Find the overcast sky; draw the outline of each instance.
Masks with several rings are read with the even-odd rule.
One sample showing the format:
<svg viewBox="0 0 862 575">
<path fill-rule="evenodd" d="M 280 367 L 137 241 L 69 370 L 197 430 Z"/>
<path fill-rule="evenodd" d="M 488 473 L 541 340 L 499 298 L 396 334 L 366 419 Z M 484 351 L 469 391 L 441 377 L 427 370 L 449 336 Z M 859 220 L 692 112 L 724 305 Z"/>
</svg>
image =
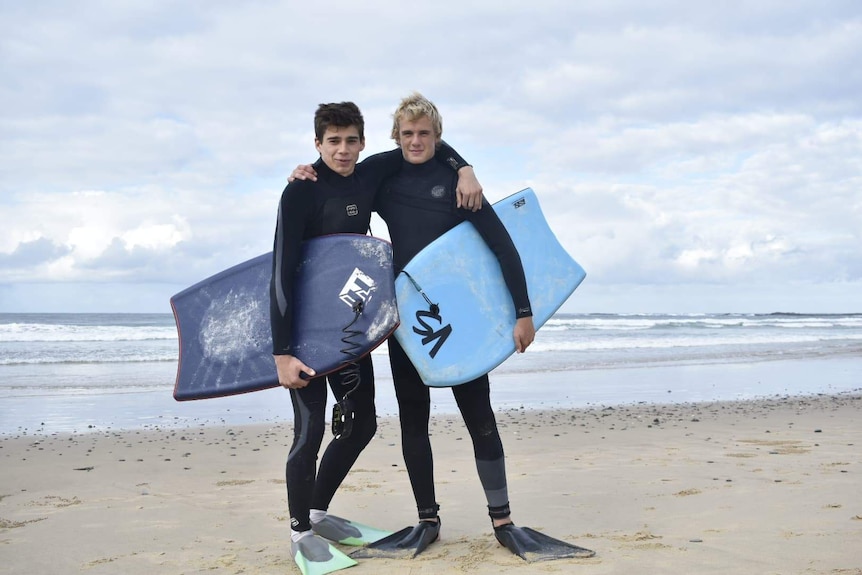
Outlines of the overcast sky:
<svg viewBox="0 0 862 575">
<path fill-rule="evenodd" d="M 390 114 L 400 98 L 417 89 L 438 104 L 444 117 L 444 138 L 472 162 L 491 202 L 532 186 L 557 237 L 587 271 L 589 277 L 563 309 L 578 312 L 862 312 L 862 4 L 857 0 L 638 1 L 634 0 L 441 1 L 407 5 L 396 1 L 84 1 L 0 2 L 0 312 L 59 311 L 170 311 L 169 296 L 205 277 L 271 249 L 277 202 L 293 165 L 314 161 L 312 115 L 318 103 L 353 99 L 366 115 L 367 153 L 389 149 Z M 384 224 L 375 219 L 373 233 L 386 236 Z"/>
</svg>

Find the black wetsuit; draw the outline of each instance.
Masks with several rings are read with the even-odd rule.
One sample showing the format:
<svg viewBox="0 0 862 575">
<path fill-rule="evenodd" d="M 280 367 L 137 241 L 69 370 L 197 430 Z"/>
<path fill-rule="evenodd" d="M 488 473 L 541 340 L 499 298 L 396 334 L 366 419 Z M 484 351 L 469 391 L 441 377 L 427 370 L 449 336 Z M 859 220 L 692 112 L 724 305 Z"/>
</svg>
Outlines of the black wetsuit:
<svg viewBox="0 0 862 575">
<path fill-rule="evenodd" d="M 370 157 L 357 165 L 353 174 L 345 177 L 334 172 L 320 159 L 313 165 L 318 175 L 317 182 L 295 180 L 285 188 L 280 201 L 274 242 L 273 271 L 270 294 L 273 353 L 277 355 L 293 354 L 291 337 L 293 317 L 293 276 L 299 260 L 301 242 L 314 237 L 336 233 L 367 233 L 375 195 L 385 178 L 397 173 L 403 162 L 402 152 L 397 149 Z M 290 390 L 294 413 L 294 439 L 286 464 L 286 478 L 292 530 L 303 531 L 310 530 L 309 509 L 326 510 L 337 489 L 361 452 L 376 432 L 373 366 L 369 355 L 359 361 L 360 383 L 350 395 L 355 407 L 354 419 L 350 436 L 330 442 L 316 471 L 317 455 L 325 432 L 326 378 L 336 399 L 340 401 L 349 389 L 343 385 L 344 371 L 312 379 L 305 388 Z M 437 153 L 438 164 L 452 175 L 467 163 L 445 144 Z"/>
<path fill-rule="evenodd" d="M 422 249 L 445 232 L 465 220 L 473 224 L 499 260 L 518 318 L 532 316 L 524 274 L 519 255 L 508 233 L 491 207 L 484 200 L 482 209 L 476 212 L 456 208 L 455 191 L 456 182 L 451 172 L 437 162 L 432 161 L 417 165 L 405 163 L 398 175 L 387 181 L 377 198 L 375 208 L 387 224 L 393 244 L 396 274 Z M 430 413 L 430 394 L 413 365 L 395 338 L 389 338 L 390 361 L 399 408 L 402 437 L 402 450 L 421 520 L 435 517 L 438 509 L 433 478 L 433 458 L 428 432 Z M 488 374 L 451 389 L 472 439 L 477 468 L 492 517 L 508 517 L 508 497 L 503 448 L 490 402 Z"/>
</svg>

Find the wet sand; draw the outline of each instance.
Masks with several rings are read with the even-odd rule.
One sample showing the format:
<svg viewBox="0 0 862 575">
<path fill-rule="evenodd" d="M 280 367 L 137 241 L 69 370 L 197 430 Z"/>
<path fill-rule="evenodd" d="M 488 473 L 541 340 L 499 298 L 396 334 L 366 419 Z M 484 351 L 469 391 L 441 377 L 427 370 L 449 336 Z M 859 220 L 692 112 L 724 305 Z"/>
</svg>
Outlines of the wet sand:
<svg viewBox="0 0 862 575">
<path fill-rule="evenodd" d="M 523 573 L 849 574 L 862 575 L 862 397 L 858 393 L 750 401 L 631 406 L 540 411 L 512 409 L 497 413 L 507 457 L 510 495 L 514 521 L 597 551 L 594 558 L 526 564 L 495 542 L 474 465 L 469 436 L 457 416 L 434 416 L 432 423 L 437 485 L 443 523 L 442 539 L 415 560 L 366 559 L 347 574 Z M 289 423 L 239 426 L 211 426 L 43 435 L 36 433 L 0 435 L 0 573 L 182 574 L 213 573 L 238 574 L 299 573 L 289 555 L 289 530 L 283 470 L 292 432 Z M 400 450 L 397 420 L 386 418 L 333 502 L 331 513 L 394 531 L 415 522 L 415 510 Z"/>
</svg>

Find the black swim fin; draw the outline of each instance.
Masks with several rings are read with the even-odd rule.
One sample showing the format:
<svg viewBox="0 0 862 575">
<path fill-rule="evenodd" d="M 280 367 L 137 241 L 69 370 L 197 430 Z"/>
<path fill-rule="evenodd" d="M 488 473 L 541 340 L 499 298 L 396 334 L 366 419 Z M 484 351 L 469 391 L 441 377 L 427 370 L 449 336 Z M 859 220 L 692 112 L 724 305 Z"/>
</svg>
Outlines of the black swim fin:
<svg viewBox="0 0 862 575">
<path fill-rule="evenodd" d="M 414 558 L 439 538 L 441 524 L 439 518 L 437 522 L 421 521 L 414 527 L 407 527 L 386 537 L 354 551 L 350 555 L 355 558 Z"/>
<path fill-rule="evenodd" d="M 568 558 L 587 558 L 595 556 L 595 552 L 551 537 L 528 527 L 519 527 L 510 523 L 494 528 L 495 536 L 499 543 L 523 559 L 528 562 L 534 562 Z"/>
</svg>

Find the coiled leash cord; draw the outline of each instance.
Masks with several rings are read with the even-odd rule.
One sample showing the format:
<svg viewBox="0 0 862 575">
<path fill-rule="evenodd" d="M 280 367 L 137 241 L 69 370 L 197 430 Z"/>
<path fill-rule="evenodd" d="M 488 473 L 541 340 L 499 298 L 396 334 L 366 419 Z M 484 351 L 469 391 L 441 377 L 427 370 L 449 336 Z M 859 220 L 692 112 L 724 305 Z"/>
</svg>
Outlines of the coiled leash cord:
<svg viewBox="0 0 862 575">
<path fill-rule="evenodd" d="M 354 340 L 363 332 L 359 330 L 351 329 L 358 320 L 364 309 L 364 303 L 360 300 L 353 304 L 352 309 L 355 315 L 352 321 L 342 329 L 344 335 L 340 340 L 347 346 L 340 351 L 351 358 L 339 373 L 342 379 L 341 386 L 350 387 L 343 397 L 333 405 L 331 429 L 336 440 L 349 438 L 352 430 L 355 413 L 355 404 L 349 397 L 358 387 L 361 381 L 360 368 L 357 362 L 359 356 L 355 351 L 362 346 Z"/>
</svg>

